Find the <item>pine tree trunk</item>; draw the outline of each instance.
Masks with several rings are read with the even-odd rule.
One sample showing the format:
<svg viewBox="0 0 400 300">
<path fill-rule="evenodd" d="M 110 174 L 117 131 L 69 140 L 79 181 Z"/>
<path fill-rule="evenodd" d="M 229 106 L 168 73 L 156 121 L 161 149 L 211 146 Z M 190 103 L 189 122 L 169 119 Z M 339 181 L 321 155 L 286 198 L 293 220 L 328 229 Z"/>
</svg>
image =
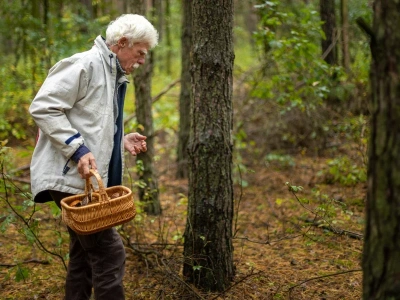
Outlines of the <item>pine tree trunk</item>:
<svg viewBox="0 0 400 300">
<path fill-rule="evenodd" d="M 232 166 L 232 143 L 231 139 L 232 121 L 232 76 L 234 55 L 232 35 L 233 21 L 233 0 L 223 0 L 211 1 L 193 0 L 193 46 L 192 79 L 193 85 L 191 135 L 189 146 L 190 163 L 188 216 L 185 233 L 184 252 L 185 259 L 183 271 L 184 277 L 198 287 L 206 290 L 221 291 L 228 287 L 234 276 L 232 236 L 233 201 Z"/>
<path fill-rule="evenodd" d="M 179 113 L 180 117 L 177 153 L 177 170 L 176 177 L 181 179 L 189 177 L 188 158 L 188 151 L 187 147 L 190 133 L 190 111 L 191 89 L 190 59 L 192 35 L 192 1 L 182 1 L 183 8 L 181 42 L 181 85 L 179 105 Z"/>
<path fill-rule="evenodd" d="M 349 30 L 348 9 L 348 0 L 341 0 L 341 10 L 342 32 L 342 58 L 343 66 L 348 73 L 350 70 L 350 62 L 349 41 Z"/>
<path fill-rule="evenodd" d="M 337 33 L 336 25 L 335 6 L 335 0 L 320 0 L 320 11 L 321 21 L 324 22 L 322 26 L 323 31 L 325 34 L 325 39 L 322 39 L 321 44 L 322 49 L 322 53 L 326 62 L 331 65 L 337 65 L 338 63 L 336 42 L 338 41 L 336 37 Z"/>
<path fill-rule="evenodd" d="M 144 211 L 152 215 L 157 215 L 161 214 L 161 207 L 159 199 L 158 182 L 153 162 L 154 152 L 154 133 L 152 109 L 151 82 L 153 67 L 152 54 L 150 51 L 146 58 L 146 63 L 138 68 L 133 75 L 134 81 L 136 105 L 136 111 L 137 121 L 140 126 L 139 132 L 147 137 L 147 152 L 141 153 L 137 156 L 137 163 L 142 162 L 142 169 L 139 173 L 139 180 L 143 181 L 146 185 L 144 188 L 139 188 L 139 200 L 144 203 Z M 135 12 L 142 15 L 146 15 L 145 1 L 141 0 L 134 0 L 132 8 L 133 6 Z"/>
<path fill-rule="evenodd" d="M 400 83 L 399 79 L 400 75 L 400 2 L 395 0 L 376 0 L 374 4 L 374 20 L 371 43 L 372 58 L 371 71 L 372 100 L 371 107 L 371 131 L 369 149 L 368 186 L 366 213 L 366 225 L 363 258 L 363 299 L 369 300 L 392 299 L 399 299 L 400 291 L 400 172 Z"/>
<path fill-rule="evenodd" d="M 172 73 L 171 69 L 172 67 L 172 55 L 173 57 L 172 50 L 172 42 L 170 25 L 171 21 L 171 13 L 170 0 L 164 0 L 165 2 L 165 31 L 166 49 L 167 47 L 165 63 L 166 73 L 170 77 Z"/>
</svg>

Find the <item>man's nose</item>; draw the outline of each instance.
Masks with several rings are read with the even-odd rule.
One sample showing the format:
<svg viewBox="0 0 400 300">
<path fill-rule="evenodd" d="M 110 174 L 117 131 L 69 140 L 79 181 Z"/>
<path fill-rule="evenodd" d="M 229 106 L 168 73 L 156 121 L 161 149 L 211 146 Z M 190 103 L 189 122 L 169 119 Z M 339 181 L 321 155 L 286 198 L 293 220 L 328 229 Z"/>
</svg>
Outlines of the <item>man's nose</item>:
<svg viewBox="0 0 400 300">
<path fill-rule="evenodd" d="M 137 63 L 141 65 L 143 65 L 145 63 L 145 59 L 143 58 L 139 58 L 141 59 L 138 59 Z"/>
</svg>

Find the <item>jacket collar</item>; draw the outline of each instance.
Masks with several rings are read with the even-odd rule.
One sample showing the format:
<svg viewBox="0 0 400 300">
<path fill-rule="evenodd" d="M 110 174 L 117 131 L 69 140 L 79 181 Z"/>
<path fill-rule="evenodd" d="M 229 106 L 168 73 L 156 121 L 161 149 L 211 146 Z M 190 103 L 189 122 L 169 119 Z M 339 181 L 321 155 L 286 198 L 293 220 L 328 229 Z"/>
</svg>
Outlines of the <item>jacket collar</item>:
<svg viewBox="0 0 400 300">
<path fill-rule="evenodd" d="M 99 50 L 107 67 L 111 74 L 112 73 L 117 73 L 117 58 L 116 54 L 111 51 L 108 47 L 106 43 L 104 38 L 100 35 L 98 36 L 97 36 L 94 42 L 94 47 L 97 47 Z M 128 82 L 128 81 L 125 75 L 122 75 L 120 79 L 118 80 L 119 82 L 124 81 Z"/>
</svg>

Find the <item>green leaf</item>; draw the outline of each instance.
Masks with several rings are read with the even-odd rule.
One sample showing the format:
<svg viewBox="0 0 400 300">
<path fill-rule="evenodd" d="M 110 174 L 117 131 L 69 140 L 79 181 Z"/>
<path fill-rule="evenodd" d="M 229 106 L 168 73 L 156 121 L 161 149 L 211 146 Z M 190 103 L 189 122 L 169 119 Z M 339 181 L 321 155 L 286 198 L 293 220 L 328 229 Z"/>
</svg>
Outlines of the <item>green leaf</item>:
<svg viewBox="0 0 400 300">
<path fill-rule="evenodd" d="M 202 267 L 203 266 L 197 265 L 195 266 L 193 266 L 193 270 L 196 271 L 200 271 Z"/>
<path fill-rule="evenodd" d="M 58 207 L 54 201 L 49 201 L 51 202 L 47 202 L 47 204 L 50 208 L 51 213 L 53 217 L 58 217 L 61 213 L 61 211 L 59 207 Z"/>
<path fill-rule="evenodd" d="M 5 216 L 0 217 L 0 218 L 5 217 L 5 218 L 0 224 L 0 232 L 4 233 L 6 231 L 10 224 L 14 222 L 15 221 L 15 217 L 12 213 L 9 214 Z"/>
<path fill-rule="evenodd" d="M 29 269 L 20 265 L 17 265 L 16 268 L 15 276 L 14 278 L 16 282 L 19 282 L 28 278 L 29 276 Z"/>
</svg>

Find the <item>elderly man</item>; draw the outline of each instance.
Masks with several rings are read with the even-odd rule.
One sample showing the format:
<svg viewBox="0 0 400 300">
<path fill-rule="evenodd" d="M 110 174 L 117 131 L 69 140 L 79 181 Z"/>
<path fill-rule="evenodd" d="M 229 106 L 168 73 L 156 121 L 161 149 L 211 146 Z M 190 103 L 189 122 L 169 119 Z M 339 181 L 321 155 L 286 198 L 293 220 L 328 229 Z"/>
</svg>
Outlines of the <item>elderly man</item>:
<svg viewBox="0 0 400 300">
<path fill-rule="evenodd" d="M 89 168 L 96 169 L 108 187 L 122 184 L 123 166 L 123 152 L 124 148 L 134 155 L 146 150 L 146 137 L 136 133 L 123 134 L 123 109 L 128 75 L 145 62 L 145 57 L 149 49 L 156 47 L 159 35 L 150 22 L 140 15 L 128 14 L 121 16 L 109 24 L 105 39 L 98 35 L 91 50 L 65 58 L 52 67 L 46 79 L 31 105 L 29 110 L 39 129 L 39 134 L 31 164 L 31 184 L 35 202 L 55 201 L 59 208 L 61 199 L 71 195 L 83 193 L 85 181 L 81 179 L 90 176 Z M 114 227 L 91 235 L 78 235 L 68 227 L 70 238 L 70 257 L 66 282 L 66 300 L 79 299 L 90 299 L 93 286 L 96 300 L 124 299 L 122 280 L 124 274 L 125 252 L 121 239 Z"/>
</svg>

